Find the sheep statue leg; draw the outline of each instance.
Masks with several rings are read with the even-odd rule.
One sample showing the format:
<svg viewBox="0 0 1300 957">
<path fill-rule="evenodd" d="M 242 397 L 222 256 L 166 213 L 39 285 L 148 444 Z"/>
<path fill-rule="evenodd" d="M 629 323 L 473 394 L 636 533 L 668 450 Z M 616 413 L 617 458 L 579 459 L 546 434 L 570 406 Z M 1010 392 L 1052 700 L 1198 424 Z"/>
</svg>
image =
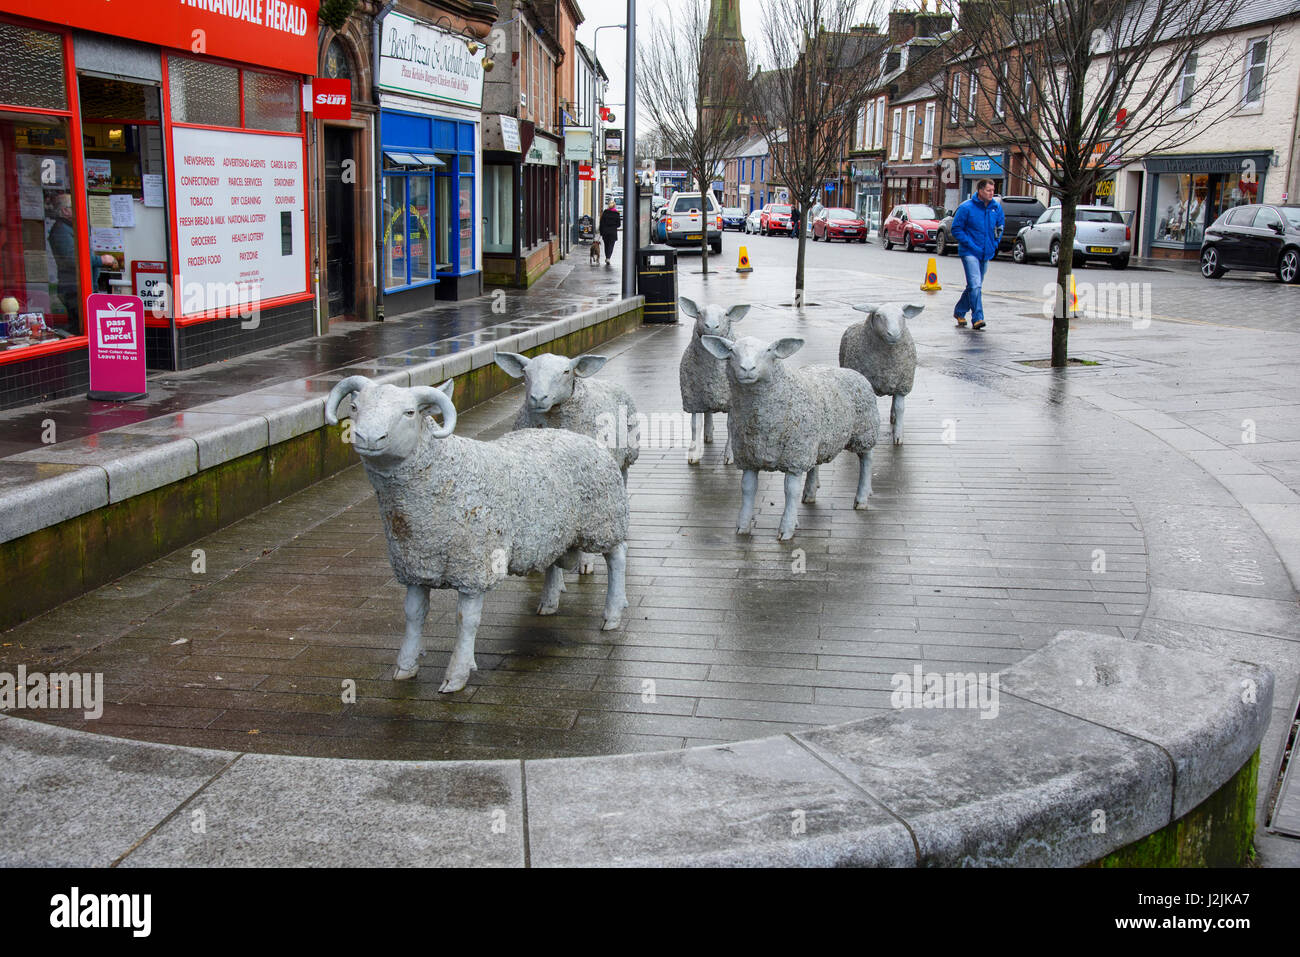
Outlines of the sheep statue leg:
<svg viewBox="0 0 1300 957">
<path fill-rule="evenodd" d="M 741 486 L 742 494 L 742 501 L 740 513 L 737 522 L 737 534 L 746 535 L 750 533 L 754 524 L 754 508 L 756 492 L 758 481 L 758 472 L 754 470 L 743 470 Z"/>
<path fill-rule="evenodd" d="M 803 473 L 786 473 L 784 477 L 785 505 L 779 528 L 778 540 L 783 541 L 791 539 L 797 526 L 797 515 L 800 487 L 804 480 Z"/>
<path fill-rule="evenodd" d="M 855 509 L 866 509 L 868 505 L 868 499 L 872 491 L 872 478 L 871 473 L 873 449 L 860 454 L 860 470 L 858 487 L 854 502 Z"/>
<path fill-rule="evenodd" d="M 427 615 L 429 604 L 429 587 L 421 585 L 408 585 L 404 606 L 406 622 L 405 637 L 399 652 L 394 680 L 405 680 L 414 677 L 419 667 L 419 659 L 423 652 L 423 628 Z"/>
<path fill-rule="evenodd" d="M 712 444 L 714 439 L 714 418 L 713 413 L 704 413 L 704 435 L 703 440 L 705 444 Z"/>
<path fill-rule="evenodd" d="M 701 430 L 701 421 L 704 416 L 700 413 L 691 413 L 691 439 L 686 462 L 691 465 L 696 465 L 700 463 L 702 455 Z"/>
<path fill-rule="evenodd" d="M 814 466 L 807 474 L 804 486 L 802 501 L 806 504 L 814 504 L 816 500 L 816 494 L 820 485 L 818 473 L 818 467 Z"/>
<path fill-rule="evenodd" d="M 906 394 L 895 394 L 892 400 L 890 417 L 893 445 L 901 445 L 903 441 L 903 418 L 906 398 Z"/>
<path fill-rule="evenodd" d="M 734 457 L 732 451 L 732 446 L 730 434 L 729 428 L 724 451 L 724 465 L 730 465 L 734 464 Z"/>
<path fill-rule="evenodd" d="M 474 653 L 475 636 L 480 622 L 484 597 L 483 591 L 474 593 L 462 591 L 458 593 L 457 620 L 459 633 L 440 689 L 441 693 L 452 693 L 463 689 L 467 682 L 470 672 L 477 669 Z"/>
<path fill-rule="evenodd" d="M 553 564 L 545 570 L 545 581 L 541 598 L 537 611 L 538 615 L 551 615 L 557 612 L 559 605 L 561 592 L 565 591 L 563 569 L 557 564 Z"/>
<path fill-rule="evenodd" d="M 622 610 L 628 606 L 625 588 L 627 543 L 620 543 L 611 551 L 604 554 L 608 574 L 607 593 L 602 630 L 613 630 L 621 624 Z"/>
</svg>

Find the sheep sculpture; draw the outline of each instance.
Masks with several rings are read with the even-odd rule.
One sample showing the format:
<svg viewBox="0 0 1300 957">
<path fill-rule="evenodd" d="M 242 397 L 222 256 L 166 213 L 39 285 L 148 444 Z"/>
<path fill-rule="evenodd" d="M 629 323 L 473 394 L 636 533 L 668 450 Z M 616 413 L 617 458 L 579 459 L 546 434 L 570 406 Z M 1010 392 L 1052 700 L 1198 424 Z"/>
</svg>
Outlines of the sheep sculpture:
<svg viewBox="0 0 1300 957">
<path fill-rule="evenodd" d="M 714 414 L 729 411 L 730 392 L 724 363 L 718 361 L 701 343 L 702 336 L 709 335 L 732 338 L 733 324 L 746 316 L 750 305 L 737 305 L 727 308 L 717 305 L 699 306 L 688 297 L 679 297 L 681 311 L 694 320 L 692 336 L 680 360 L 679 375 L 683 411 L 691 415 L 691 441 L 687 456 L 688 465 L 699 464 L 702 458 L 701 423 L 703 418 L 702 443 L 712 443 L 714 436 Z M 724 451 L 724 465 L 734 463 L 729 431 L 728 441 Z"/>
<path fill-rule="evenodd" d="M 560 428 L 586 435 L 604 445 L 620 468 L 625 486 L 629 467 L 639 457 L 639 433 L 634 402 L 627 390 L 617 383 L 590 379 L 609 360 L 602 355 L 584 355 L 573 359 L 549 353 L 532 358 L 512 353 L 496 353 L 495 362 L 511 377 L 525 379 L 525 399 L 513 425 L 516 430 L 532 428 Z M 578 572 L 587 575 L 595 570 L 594 556 L 584 553 L 579 558 Z"/>
<path fill-rule="evenodd" d="M 872 454 L 880 426 L 879 412 L 871 386 L 856 370 L 817 365 L 786 371 L 782 362 L 805 344 L 802 338 L 782 338 L 770 344 L 750 336 L 731 341 L 706 334 L 700 341 L 715 357 L 725 360 L 731 395 L 728 429 L 737 468 L 743 470 L 741 507 L 736 534 L 749 534 L 754 524 L 754 504 L 759 470 L 784 472 L 785 503 L 777 539 L 790 540 L 797 525 L 797 496 L 803 479 L 803 503 L 815 503 L 819 465 L 832 461 L 843 449 L 858 454 L 860 462 L 855 508 L 866 508 L 871 489 Z"/>
<path fill-rule="evenodd" d="M 877 396 L 892 396 L 890 419 L 893 445 L 901 445 L 903 440 L 903 417 L 906 398 L 913 386 L 917 359 L 915 343 L 907 327 L 907 320 L 919 314 L 925 307 L 918 305 L 876 305 L 862 304 L 854 306 L 856 310 L 867 313 L 869 318 L 848 327 L 842 335 L 839 352 L 839 365 L 862 373 L 871 384 Z"/>
<path fill-rule="evenodd" d="M 430 588 L 456 589 L 458 633 L 440 690 L 448 693 L 461 690 L 475 669 L 474 644 L 486 591 L 511 574 L 546 573 L 538 615 L 556 612 L 563 581 L 561 566 L 572 568 L 579 550 L 603 553 L 609 571 L 603 629 L 618 628 L 625 606 L 626 541 L 629 521 L 628 497 L 618 467 L 608 453 L 591 439 L 565 430 L 524 430 L 487 442 L 453 436 L 456 420 L 452 380 L 438 388 L 377 385 L 364 376 L 351 376 L 334 385 L 325 403 L 326 422 L 337 425 L 340 402 L 352 396 L 352 443 L 376 492 L 395 576 L 406 587 L 404 640 L 398 654 L 395 680 L 412 678 L 418 669 Z M 440 410 L 443 424 L 438 427 L 430 413 Z"/>
</svg>

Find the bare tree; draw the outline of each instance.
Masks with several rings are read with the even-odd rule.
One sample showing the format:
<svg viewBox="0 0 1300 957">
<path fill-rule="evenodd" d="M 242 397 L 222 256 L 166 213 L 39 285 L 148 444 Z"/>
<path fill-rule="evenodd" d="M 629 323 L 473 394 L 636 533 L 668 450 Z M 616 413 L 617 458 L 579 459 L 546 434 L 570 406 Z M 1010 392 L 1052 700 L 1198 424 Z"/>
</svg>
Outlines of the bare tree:
<svg viewBox="0 0 1300 957">
<path fill-rule="evenodd" d="M 1070 306 L 1066 295 L 1072 270 L 1077 206 L 1113 168 L 1150 153 L 1181 147 L 1240 108 L 1246 47 L 1232 38 L 1232 32 L 1262 18 L 1246 0 L 968 0 L 961 4 L 963 19 L 947 50 L 951 67 L 975 78 L 980 102 L 953 103 L 951 82 L 945 84 L 945 115 L 963 112 L 985 141 L 1016 144 L 1032 160 L 1024 175 L 1032 185 L 1045 187 L 1062 206 L 1051 358 L 1054 368 L 1067 365 Z M 957 0 L 940 0 L 954 14 Z"/>
<path fill-rule="evenodd" d="M 765 0 L 756 57 L 760 64 L 747 87 L 747 112 L 768 142 L 775 181 L 786 188 L 796 211 L 794 222 L 798 240 L 794 296 L 795 307 L 802 307 L 805 297 L 806 216 L 809 206 L 822 195 L 827 180 L 837 180 L 859 113 L 880 78 L 879 50 L 884 38 L 858 24 L 859 0 Z"/>
<path fill-rule="evenodd" d="M 708 22 L 707 0 L 687 0 L 683 5 L 668 9 L 666 16 L 651 27 L 648 40 L 638 43 L 637 77 L 639 105 L 644 108 L 657 132 L 664 155 L 685 159 L 690 176 L 697 182 L 702 201 L 700 244 L 703 272 L 708 272 L 709 203 L 706 198 L 715 174 L 739 132 L 735 110 L 706 108 L 706 84 L 719 79 L 715 74 L 716 65 L 707 63 L 705 38 Z M 739 64 L 739 75 L 721 77 L 721 85 L 740 90 L 748 64 Z"/>
</svg>

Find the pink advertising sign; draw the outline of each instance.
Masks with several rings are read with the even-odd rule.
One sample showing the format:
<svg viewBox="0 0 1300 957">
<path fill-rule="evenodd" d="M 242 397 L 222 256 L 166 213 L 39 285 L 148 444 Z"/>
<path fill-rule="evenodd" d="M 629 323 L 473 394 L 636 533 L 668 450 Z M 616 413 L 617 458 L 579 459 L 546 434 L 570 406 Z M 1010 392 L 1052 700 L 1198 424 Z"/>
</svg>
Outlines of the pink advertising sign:
<svg viewBox="0 0 1300 957">
<path fill-rule="evenodd" d="M 86 310 L 88 321 L 90 391 L 88 397 L 94 399 L 118 399 L 142 397 L 146 394 L 145 346 L 144 341 L 144 306 L 140 297 L 97 293 L 87 297 Z"/>
</svg>

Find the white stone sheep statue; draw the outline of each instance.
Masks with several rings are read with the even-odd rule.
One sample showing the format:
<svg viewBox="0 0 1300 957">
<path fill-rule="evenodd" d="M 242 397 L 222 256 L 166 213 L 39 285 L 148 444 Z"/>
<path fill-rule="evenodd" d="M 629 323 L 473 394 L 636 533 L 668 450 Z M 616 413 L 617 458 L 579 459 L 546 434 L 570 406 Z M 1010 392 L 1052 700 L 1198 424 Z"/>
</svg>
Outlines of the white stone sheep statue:
<svg viewBox="0 0 1300 957">
<path fill-rule="evenodd" d="M 691 414 L 691 442 L 687 455 L 687 464 L 700 464 L 703 452 L 702 443 L 712 443 L 714 436 L 714 413 L 728 412 L 730 393 L 724 363 L 720 362 L 701 345 L 701 336 L 714 335 L 729 339 L 733 337 L 733 324 L 743 318 L 751 308 L 747 303 L 726 308 L 718 305 L 699 306 L 688 297 L 679 297 L 681 312 L 695 320 L 692 337 L 683 354 L 679 369 L 679 379 L 684 412 Z M 730 432 L 724 452 L 724 464 L 733 464 Z M 704 423 L 701 444 L 701 418 Z"/>
<path fill-rule="evenodd" d="M 585 435 L 605 445 L 620 469 L 626 486 L 629 466 L 639 457 L 639 433 L 634 402 L 626 389 L 615 382 L 588 379 L 608 362 L 607 356 L 585 355 L 573 359 L 549 353 L 532 358 L 512 353 L 496 353 L 495 361 L 510 377 L 526 379 L 524 400 L 513 429 L 542 428 L 562 428 Z M 594 555 L 581 553 L 578 568 L 580 575 L 595 572 Z"/>
<path fill-rule="evenodd" d="M 901 445 L 903 440 L 903 417 L 906 398 L 913 386 L 917 359 L 915 343 L 907 327 L 907 320 L 923 312 L 924 306 L 891 304 L 879 305 L 861 304 L 853 307 L 868 314 L 869 318 L 848 327 L 842 335 L 839 352 L 839 363 L 842 367 L 856 370 L 867 378 L 877 396 L 892 396 L 890 419 L 893 445 Z"/>
<path fill-rule="evenodd" d="M 803 338 L 781 338 L 770 344 L 749 336 L 733 341 L 708 335 L 701 338 L 705 348 L 725 362 L 732 395 L 728 423 L 736 467 L 742 470 L 742 501 L 736 534 L 750 534 L 754 521 L 754 504 L 759 471 L 784 471 L 785 504 L 777 539 L 790 540 L 797 525 L 797 496 L 803 479 L 803 503 L 815 503 L 819 465 L 833 460 L 844 449 L 859 455 L 860 465 L 854 508 L 866 508 L 871 489 L 872 454 L 880 427 L 879 411 L 870 383 L 854 370 L 822 365 L 786 370 L 782 361 L 804 345 Z"/>
<path fill-rule="evenodd" d="M 546 577 L 538 614 L 556 613 L 563 579 L 560 562 L 571 568 L 579 550 L 603 553 L 609 571 L 603 629 L 618 628 L 625 606 L 626 541 L 629 521 L 628 497 L 619 470 L 608 453 L 593 440 L 565 430 L 525 430 L 485 442 L 452 435 L 456 422 L 451 379 L 439 388 L 376 385 L 364 376 L 350 376 L 334 386 L 325 402 L 325 421 L 337 425 L 339 403 L 352 395 L 352 442 L 376 491 L 396 579 L 406 586 L 406 628 L 393 679 L 411 679 L 418 669 L 431 587 L 456 589 L 458 633 L 440 692 L 460 691 L 475 668 L 474 644 L 485 592 L 509 575 L 543 571 Z M 433 411 L 441 411 L 443 425 L 435 425 Z"/>
</svg>

